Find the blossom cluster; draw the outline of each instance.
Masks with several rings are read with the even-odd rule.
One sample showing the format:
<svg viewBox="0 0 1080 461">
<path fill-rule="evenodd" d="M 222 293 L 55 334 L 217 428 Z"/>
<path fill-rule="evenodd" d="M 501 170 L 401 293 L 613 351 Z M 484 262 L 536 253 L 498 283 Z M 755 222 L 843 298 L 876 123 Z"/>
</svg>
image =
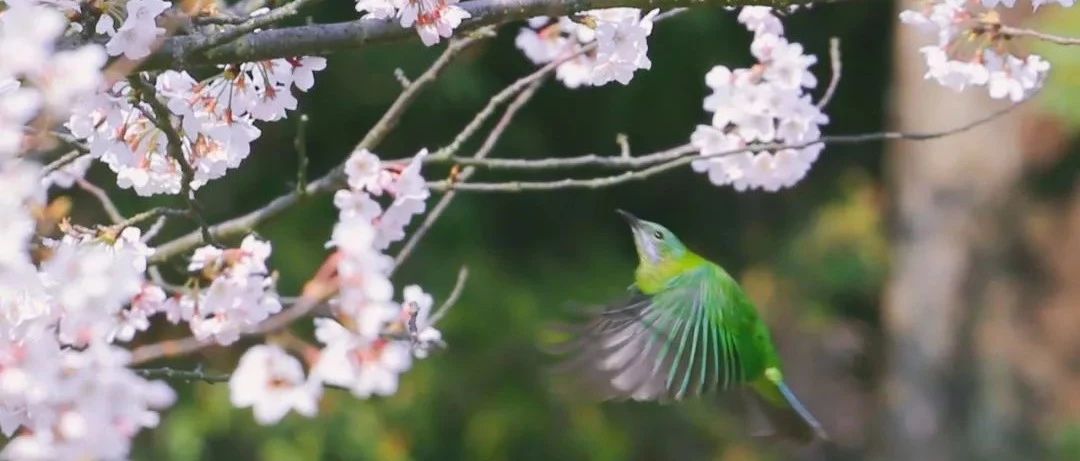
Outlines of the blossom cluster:
<svg viewBox="0 0 1080 461">
<path fill-rule="evenodd" d="M 450 38 L 455 30 L 464 19 L 471 17 L 469 12 L 457 5 L 458 0 L 356 0 L 355 8 L 358 12 L 365 13 L 362 19 L 375 20 L 397 19 L 403 28 L 415 27 L 422 42 L 428 47 L 439 43 L 442 38 Z"/>
<path fill-rule="evenodd" d="M 75 103 L 93 93 L 101 84 L 106 52 L 96 44 L 58 51 L 56 41 L 71 28 L 59 9 L 77 7 L 76 2 L 54 2 L 47 5 L 32 1 L 9 1 L 0 19 L 0 131 L 0 183 L 6 188 L 0 198 L 0 321 L 0 429 L 9 440 L 0 454 L 4 459 L 119 459 L 127 456 L 131 440 L 140 429 L 157 426 L 160 411 L 172 403 L 176 395 L 164 383 L 146 380 L 129 368 L 130 354 L 115 343 L 128 340 L 146 325 L 140 317 L 142 309 L 157 311 L 165 293 L 145 280 L 146 260 L 151 253 L 138 228 L 121 226 L 87 229 L 64 224 L 57 238 L 45 238 L 37 231 L 56 227 L 46 223 L 50 214 L 46 188 L 60 178 L 44 178 L 42 167 L 15 154 L 34 147 L 38 126 L 47 128 L 52 120 L 65 117 Z"/>
<path fill-rule="evenodd" d="M 638 69 L 651 69 L 651 62 L 648 56 L 648 37 L 651 33 L 654 19 L 660 11 L 655 9 L 642 16 L 641 10 L 634 8 L 611 8 L 583 12 L 579 16 L 558 18 L 536 17 L 528 21 L 529 27 L 522 28 L 515 40 L 515 44 L 533 63 L 540 64 L 559 62 L 555 70 L 557 78 L 569 88 L 576 88 L 583 85 L 602 86 L 615 80 L 624 85 L 629 83 Z"/>
<path fill-rule="evenodd" d="M 98 87 L 102 79 L 100 70 L 106 60 L 106 54 L 99 45 L 86 45 L 67 50 L 57 50 L 54 43 L 67 31 L 68 24 L 62 14 L 54 9 L 37 5 L 33 2 L 8 2 L 8 7 L 0 16 L 0 82 L 0 160 L 21 151 L 34 133 L 30 132 L 32 120 L 65 115 L 75 101 Z"/>
<path fill-rule="evenodd" d="M 160 411 L 175 400 L 174 392 L 164 383 L 145 380 L 127 367 L 131 354 L 116 344 L 147 328 L 149 315 L 163 310 L 165 292 L 145 280 L 146 259 L 152 252 L 141 240 L 141 232 L 136 228 L 90 230 L 70 229 L 58 240 L 32 239 L 33 220 L 26 205 L 43 197 L 44 187 L 35 171 L 22 169 L 19 180 L 5 181 L 15 200 L 23 200 L 21 212 L 4 215 L 19 218 L 23 231 L 0 265 L 0 402 L 0 429 L 10 440 L 0 455 L 7 459 L 68 459 L 79 458 L 114 459 L 126 457 L 131 440 L 140 429 L 157 426 Z M 9 162 L 7 168 L 27 166 Z"/>
<path fill-rule="evenodd" d="M 275 289 L 275 281 L 266 263 L 272 250 L 270 244 L 250 235 L 241 242 L 239 248 L 223 249 L 210 245 L 195 249 L 187 269 L 196 275 L 194 281 L 195 289 L 170 299 L 166 311 L 169 321 L 176 323 L 183 321 L 188 322 L 194 337 L 200 340 L 211 340 L 222 345 L 229 345 L 239 339 L 240 334 L 248 332 L 271 315 L 281 311 L 282 306 Z"/>
<path fill-rule="evenodd" d="M 275 423 L 291 410 L 310 417 L 317 411 L 316 403 L 325 384 L 346 388 L 359 398 L 396 393 L 399 375 L 410 368 L 413 358 L 425 358 L 432 348 L 442 344 L 441 333 L 429 322 L 433 298 L 416 285 L 405 286 L 401 303 L 394 301 L 394 287 L 389 277 L 394 261 L 383 252 L 390 244 L 404 238 L 404 230 L 414 215 L 423 212 L 429 192 L 420 170 L 427 152 L 423 150 L 406 163 L 383 162 L 373 153 L 361 149 L 346 161 L 347 188 L 337 192 L 334 201 L 339 210 L 340 222 L 335 225 L 329 246 L 336 249 L 337 296 L 331 300 L 332 317 L 315 319 L 315 337 L 321 345 L 305 377 L 301 361 L 277 345 L 258 345 L 246 351 L 230 381 L 231 401 L 239 407 L 252 407 L 256 420 L 263 424 Z M 379 199 L 390 203 L 384 208 Z"/>
<path fill-rule="evenodd" d="M 170 155 L 168 137 L 158 124 L 167 123 L 180 134 L 182 159 L 193 171 L 190 187 L 195 189 L 237 167 L 250 154 L 250 145 L 261 133 L 254 122 L 280 120 L 297 107 L 297 100 L 292 93 L 292 87 L 305 92 L 314 85 L 313 72 L 326 68 L 325 58 L 299 57 L 225 66 L 217 75 L 198 81 L 185 71 L 166 71 L 157 76 L 154 85 L 156 93 L 169 108 L 169 120 L 153 120 L 154 108 L 143 99 L 151 95 L 140 94 L 126 81 L 117 82 L 111 87 L 81 101 L 65 125 L 74 136 L 87 142 L 91 156 L 107 164 L 117 175 L 119 187 L 134 189 L 139 195 L 176 194 L 183 189 L 183 169 L 175 155 Z"/>
<path fill-rule="evenodd" d="M 768 7 L 744 7 L 739 14 L 739 21 L 755 34 L 750 51 L 759 62 L 752 67 L 732 70 L 724 66 L 715 66 L 706 76 L 706 83 L 713 91 L 704 101 L 704 108 L 713 114 L 711 124 L 698 126 L 691 137 L 691 142 L 705 158 L 692 162 L 693 170 L 706 173 L 712 183 L 719 185 L 731 185 L 738 190 L 761 189 L 772 191 L 791 186 L 803 178 L 824 147 L 814 142 L 821 136 L 820 126 L 828 122 L 828 118 L 804 91 L 817 86 L 817 80 L 808 68 L 817 62 L 814 56 L 805 54 L 801 45 L 786 41 L 781 22 Z M 729 153 L 763 144 L 780 144 L 791 147 Z"/>
<path fill-rule="evenodd" d="M 121 54 L 130 59 L 140 59 L 150 55 L 153 42 L 167 31 L 157 25 L 157 18 L 171 7 L 171 3 L 163 0 L 107 0 L 98 2 L 101 14 L 95 26 L 95 32 L 110 37 L 105 47 L 109 55 L 117 56 Z"/>
<path fill-rule="evenodd" d="M 925 2 L 920 9 L 901 11 L 900 18 L 902 22 L 918 28 L 934 38 L 933 44 L 920 48 L 928 68 L 925 78 L 934 80 L 942 86 L 958 91 L 971 87 L 984 87 L 993 99 L 1007 98 L 1015 102 L 1021 101 L 1041 86 L 1051 65 L 1036 54 L 1029 54 L 1022 58 L 1008 50 L 1009 36 L 1001 32 L 1001 17 L 995 7 L 1014 7 L 1017 0 L 935 0 Z M 1073 6 L 1075 0 L 1031 0 L 1033 8 L 1055 3 L 1065 7 Z"/>
</svg>

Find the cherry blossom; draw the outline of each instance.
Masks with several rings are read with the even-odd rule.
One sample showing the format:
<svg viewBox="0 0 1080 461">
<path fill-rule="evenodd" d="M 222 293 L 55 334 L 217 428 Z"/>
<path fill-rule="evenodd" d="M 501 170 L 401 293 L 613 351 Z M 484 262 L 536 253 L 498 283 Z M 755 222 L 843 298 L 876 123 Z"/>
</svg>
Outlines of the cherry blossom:
<svg viewBox="0 0 1080 461">
<path fill-rule="evenodd" d="M 397 18 L 401 26 L 407 28 L 414 27 L 425 46 L 431 46 L 439 43 L 442 38 L 449 38 L 463 20 L 471 17 L 468 11 L 456 5 L 458 0 L 357 0 L 355 7 L 358 12 L 365 13 L 364 18 L 375 20 Z"/>
<path fill-rule="evenodd" d="M 105 62 L 105 54 L 99 45 L 85 45 L 70 49 L 57 51 L 55 43 L 64 32 L 67 22 L 57 10 L 29 2 L 17 2 L 10 5 L 0 16 L 0 55 L 5 56 L 0 65 L 0 159 L 18 152 L 23 146 L 24 130 L 29 123 L 44 112 L 64 117 L 72 104 L 86 94 L 95 91 L 101 81 L 100 69 Z"/>
<path fill-rule="evenodd" d="M 52 256 L 41 265 L 41 284 L 49 294 L 53 307 L 47 318 L 41 319 L 59 323 L 58 337 L 63 344 L 84 345 L 105 338 L 117 328 L 122 318 L 121 310 L 142 290 L 148 250 L 139 240 L 140 230 L 130 226 L 118 238 L 107 235 L 68 235 L 54 244 Z"/>
<path fill-rule="evenodd" d="M 171 317 L 188 321 L 195 337 L 201 340 L 212 340 L 224 346 L 235 342 L 241 334 L 253 328 L 272 314 L 281 311 L 282 307 L 274 288 L 275 282 L 266 265 L 271 249 L 270 244 L 250 235 L 244 239 L 239 248 L 227 249 L 205 246 L 196 250 L 188 267 L 189 271 L 199 274 L 203 280 L 209 280 L 209 287 L 182 294 L 174 306 L 162 307 L 166 309 L 180 310 Z"/>
<path fill-rule="evenodd" d="M 356 397 L 365 398 L 375 395 L 390 395 L 396 392 L 398 385 L 398 376 L 411 366 L 410 348 L 407 342 L 395 341 L 379 337 L 357 334 L 331 319 L 316 319 L 316 338 L 325 345 L 320 354 L 318 360 L 311 373 L 323 383 L 347 387 Z"/>
<path fill-rule="evenodd" d="M 533 63 L 540 64 L 561 61 L 556 70 L 556 77 L 571 89 L 583 85 L 601 86 L 615 80 L 624 85 L 628 84 L 637 70 L 652 68 L 648 54 L 647 38 L 651 33 L 653 20 L 660 11 L 655 9 L 642 16 L 641 10 L 634 8 L 612 8 L 582 12 L 583 20 L 574 20 L 562 16 L 552 23 L 545 16 L 529 19 L 529 27 L 522 28 L 515 40 L 515 44 Z"/>
<path fill-rule="evenodd" d="M 304 416 L 311 417 L 317 413 L 317 403 L 322 389 L 317 381 L 306 379 L 300 361 L 288 354 L 282 348 L 272 345 L 257 345 L 248 349 L 241 358 L 229 381 L 230 398 L 233 405 L 240 408 L 251 407 L 256 421 L 264 425 L 276 423 L 292 410 Z"/>
<path fill-rule="evenodd" d="M 992 8 L 1016 6 L 1015 0 L 984 0 L 977 2 L 962 0 L 937 0 L 925 2 L 921 9 L 903 11 L 900 15 L 901 21 L 934 36 L 933 44 L 920 48 L 928 68 L 924 78 L 935 80 L 938 84 L 956 91 L 962 91 L 970 87 L 986 87 L 989 97 L 996 99 L 1007 98 L 1015 103 L 1027 98 L 1042 85 L 1050 68 L 1049 63 L 1033 53 L 1021 58 L 1010 51 L 1008 35 L 997 33 L 1002 17 Z M 1072 6 L 1073 1 L 1048 2 L 1035 0 L 1032 4 L 1035 9 L 1046 3 L 1058 3 L 1063 6 Z"/>
<path fill-rule="evenodd" d="M 272 60 L 226 67 L 217 75 L 198 82 L 186 72 L 165 71 L 155 79 L 155 89 L 175 117 L 170 123 L 182 136 L 181 151 L 195 173 L 190 186 L 195 189 L 239 166 L 250 153 L 250 145 L 262 132 L 254 125 L 257 120 L 271 121 L 279 120 L 296 107 L 297 101 L 291 90 L 293 86 L 303 91 L 310 88 L 313 82 L 313 72 L 325 68 L 324 58 L 303 57 Z M 111 88 L 83 101 L 67 122 L 67 126 L 75 136 L 88 141 L 91 156 L 105 162 L 117 175 L 117 184 L 125 188 L 133 188 L 139 195 L 176 194 L 182 190 L 182 167 L 166 152 L 166 134 L 145 115 L 154 111 L 146 102 L 132 103 L 133 92 L 128 82 L 118 82 Z"/>
<path fill-rule="evenodd" d="M 117 5 L 122 2 L 105 2 L 106 6 L 95 27 L 95 32 L 111 37 L 104 48 L 111 55 L 123 55 L 131 59 L 141 59 L 150 54 L 152 44 L 157 37 L 165 32 L 165 29 L 157 26 L 156 21 L 160 15 L 171 7 L 170 3 L 163 0 L 128 0 L 124 6 L 123 13 Z M 121 14 L 124 18 L 120 26 L 116 28 L 116 21 Z"/>
<path fill-rule="evenodd" d="M 801 45 L 788 42 L 781 34 L 783 29 L 778 20 L 770 20 L 768 7 L 745 7 L 740 14 L 740 21 L 755 33 L 750 52 L 760 61 L 753 68 L 732 70 L 722 66 L 714 67 L 706 76 L 706 83 L 713 91 L 703 102 L 704 109 L 713 113 L 711 125 L 699 125 L 691 136 L 692 143 L 706 159 L 695 160 L 691 167 L 696 171 L 705 172 L 713 184 L 734 186 L 737 190 L 760 189 L 772 191 L 791 186 L 803 178 L 822 150 L 822 144 L 812 144 L 820 135 L 820 126 L 829 120 L 803 91 L 818 84 L 808 68 L 816 62 L 816 57 L 804 54 Z M 728 153 L 763 143 L 779 143 L 800 147 L 752 152 Z"/>
<path fill-rule="evenodd" d="M 96 342 L 83 350 L 61 349 L 45 335 L 32 341 L 0 343 L 0 361 L 6 362 L 0 379 L 0 408 L 4 416 L 0 421 L 6 435 L 13 436 L 0 454 L 4 459 L 115 459 L 127 457 L 130 441 L 140 429 L 157 427 L 159 419 L 158 411 L 172 404 L 175 399 L 175 392 L 162 382 L 144 380 L 127 367 L 130 357 L 126 350 Z"/>
</svg>

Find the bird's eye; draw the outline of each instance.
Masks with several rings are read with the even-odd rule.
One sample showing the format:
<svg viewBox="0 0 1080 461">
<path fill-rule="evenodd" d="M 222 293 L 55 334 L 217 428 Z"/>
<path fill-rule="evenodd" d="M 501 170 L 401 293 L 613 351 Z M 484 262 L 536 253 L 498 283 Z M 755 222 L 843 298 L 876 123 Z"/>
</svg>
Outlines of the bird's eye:
<svg viewBox="0 0 1080 461">
<path fill-rule="evenodd" d="M 664 235 L 662 231 L 655 231 L 653 235 L 655 239 L 660 240 L 664 239 Z"/>
</svg>

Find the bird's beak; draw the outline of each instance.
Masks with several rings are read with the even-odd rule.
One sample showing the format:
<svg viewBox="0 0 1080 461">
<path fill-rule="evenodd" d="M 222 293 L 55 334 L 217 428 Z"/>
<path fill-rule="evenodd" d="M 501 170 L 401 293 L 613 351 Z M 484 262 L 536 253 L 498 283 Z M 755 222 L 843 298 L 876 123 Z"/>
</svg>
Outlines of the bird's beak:
<svg viewBox="0 0 1080 461">
<path fill-rule="evenodd" d="M 635 216 L 630 213 L 620 209 L 614 210 L 629 223 L 631 227 L 636 228 L 640 225 L 641 220 Z"/>
</svg>

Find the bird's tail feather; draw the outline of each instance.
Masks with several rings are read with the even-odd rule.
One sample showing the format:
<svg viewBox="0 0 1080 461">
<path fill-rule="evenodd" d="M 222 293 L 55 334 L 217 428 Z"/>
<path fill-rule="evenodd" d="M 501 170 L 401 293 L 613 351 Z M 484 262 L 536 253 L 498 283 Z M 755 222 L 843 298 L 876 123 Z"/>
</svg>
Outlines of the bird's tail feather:
<svg viewBox="0 0 1080 461">
<path fill-rule="evenodd" d="M 754 383 L 752 392 L 747 392 L 746 410 L 752 435 L 760 437 L 792 439 L 801 443 L 809 443 L 817 439 L 830 440 L 821 425 L 783 382 L 776 384 L 766 381 Z"/>
</svg>

